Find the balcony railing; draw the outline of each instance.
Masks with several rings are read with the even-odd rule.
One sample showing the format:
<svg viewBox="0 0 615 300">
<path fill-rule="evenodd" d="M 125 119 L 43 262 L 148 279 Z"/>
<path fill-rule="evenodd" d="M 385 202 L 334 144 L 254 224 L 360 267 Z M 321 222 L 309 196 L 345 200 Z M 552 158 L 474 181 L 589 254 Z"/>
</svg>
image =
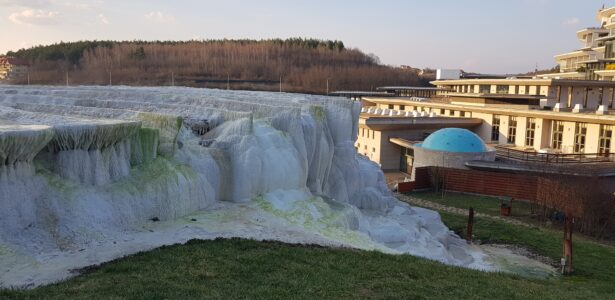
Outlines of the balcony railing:
<svg viewBox="0 0 615 300">
<path fill-rule="evenodd" d="M 495 146 L 496 150 L 496 155 L 500 158 L 531 162 L 533 162 L 563 164 L 570 163 L 586 163 L 609 162 L 615 162 L 615 154 L 611 153 L 610 154 L 592 153 L 542 153 L 531 151 L 525 151 L 503 146 Z"/>
</svg>

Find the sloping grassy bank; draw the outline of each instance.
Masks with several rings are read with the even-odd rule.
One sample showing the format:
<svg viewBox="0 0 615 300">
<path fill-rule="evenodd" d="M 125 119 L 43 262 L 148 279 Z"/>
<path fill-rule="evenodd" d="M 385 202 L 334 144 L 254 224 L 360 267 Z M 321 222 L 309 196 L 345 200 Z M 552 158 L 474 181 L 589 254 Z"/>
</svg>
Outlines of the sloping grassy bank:
<svg viewBox="0 0 615 300">
<path fill-rule="evenodd" d="M 138 254 L 86 270 L 83 274 L 68 281 L 31 290 L 0 290 L 0 298 L 53 298 L 57 299 L 82 298 L 184 299 L 189 298 L 276 298 L 280 299 L 299 298 L 401 298 L 424 299 L 603 299 L 613 298 L 615 294 L 615 248 L 583 240 L 575 240 L 575 276 L 557 277 L 545 280 L 534 280 L 512 275 L 488 273 L 443 265 L 438 263 L 406 255 L 389 255 L 375 252 L 284 244 L 276 242 L 261 242 L 237 239 L 221 240 L 192 241 L 184 245 L 176 245 Z M 558 259 L 561 249 L 561 236 L 555 232 L 498 223 L 494 221 L 476 219 L 475 235 L 480 239 L 525 246 L 543 255 Z M 443 214 L 443 219 L 452 229 L 461 231 L 465 224 L 465 217 Z"/>
</svg>

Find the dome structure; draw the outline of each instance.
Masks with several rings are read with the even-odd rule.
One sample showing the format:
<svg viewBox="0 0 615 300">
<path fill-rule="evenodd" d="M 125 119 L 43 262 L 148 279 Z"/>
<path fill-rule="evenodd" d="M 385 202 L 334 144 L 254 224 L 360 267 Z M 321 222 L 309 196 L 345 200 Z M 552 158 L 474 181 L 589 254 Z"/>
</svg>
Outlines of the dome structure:
<svg viewBox="0 0 615 300">
<path fill-rule="evenodd" d="M 428 136 L 420 146 L 425 149 L 436 151 L 453 152 L 471 152 L 475 153 L 480 152 L 486 152 L 488 151 L 487 147 L 480 137 L 474 133 L 466 129 L 456 128 L 445 128 L 437 131 Z"/>
</svg>

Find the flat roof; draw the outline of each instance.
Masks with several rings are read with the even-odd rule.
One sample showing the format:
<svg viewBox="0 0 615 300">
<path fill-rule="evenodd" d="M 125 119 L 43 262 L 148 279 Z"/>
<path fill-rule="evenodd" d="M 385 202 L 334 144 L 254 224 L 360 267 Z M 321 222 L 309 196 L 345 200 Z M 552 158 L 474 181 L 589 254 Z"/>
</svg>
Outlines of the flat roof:
<svg viewBox="0 0 615 300">
<path fill-rule="evenodd" d="M 431 91 L 446 90 L 446 89 L 435 87 L 422 87 L 404 86 L 386 86 L 382 87 L 378 87 L 375 89 L 380 90 L 408 90 L 427 91 Z"/>
<path fill-rule="evenodd" d="M 536 76 L 543 77 L 551 77 L 555 78 L 557 77 L 568 78 L 572 77 L 572 78 L 585 75 L 585 73 L 578 72 L 574 71 L 575 72 L 568 72 L 552 73 L 540 74 Z"/>
<path fill-rule="evenodd" d="M 542 78 L 524 79 L 513 78 L 509 79 L 472 79 L 450 80 L 438 80 L 430 82 L 435 85 L 457 85 L 472 84 L 517 85 L 548 85 L 559 86 L 585 86 L 589 87 L 593 86 L 598 87 L 615 87 L 615 81 L 596 80 L 564 79 L 540 79 Z"/>
<path fill-rule="evenodd" d="M 615 115 L 598 115 L 594 113 L 585 113 L 557 112 L 549 110 L 511 108 L 474 106 L 426 101 L 422 102 L 412 101 L 407 98 L 401 97 L 386 98 L 388 99 L 368 98 L 363 98 L 364 101 L 380 104 L 417 105 L 428 107 L 450 109 L 468 111 L 482 113 L 497 114 L 524 117 L 530 117 L 554 120 L 558 120 L 576 122 L 584 122 L 589 123 L 615 125 Z"/>
<path fill-rule="evenodd" d="M 604 37 L 597 38 L 595 41 L 606 41 L 610 40 L 615 39 L 615 35 L 608 35 Z"/>
<path fill-rule="evenodd" d="M 367 127 L 371 129 L 380 131 L 385 130 L 427 129 L 438 129 L 450 127 L 471 128 L 475 128 L 483 123 L 483 119 L 474 118 L 452 117 L 389 117 L 385 116 L 361 114 L 359 120 L 359 127 Z"/>
<path fill-rule="evenodd" d="M 478 98 L 501 99 L 529 99 L 538 100 L 546 97 L 542 95 L 509 94 L 477 93 L 459 93 L 453 92 L 446 95 L 457 97 L 472 98 Z"/>
<path fill-rule="evenodd" d="M 390 137 L 389 140 L 389 142 L 393 143 L 402 147 L 410 149 L 414 147 L 415 144 L 420 143 L 416 141 L 410 141 L 402 138 L 396 137 Z"/>
<path fill-rule="evenodd" d="M 526 174 L 526 173 L 541 174 L 558 174 L 580 176 L 588 176 L 611 177 L 615 176 L 615 163 L 610 162 L 588 163 L 544 164 L 546 163 L 525 162 L 519 162 L 509 163 L 498 161 L 475 161 L 467 161 L 465 165 L 471 169 L 491 171 L 494 172 L 517 173 Z"/>
<path fill-rule="evenodd" d="M 600 18 L 603 17 L 608 17 L 612 14 L 615 14 L 615 7 L 609 7 L 611 8 L 606 8 L 599 10 L 598 15 L 597 13 L 597 18 L 600 22 Z"/>
<path fill-rule="evenodd" d="M 606 76 L 612 75 L 610 76 L 615 75 L 615 70 L 597 70 L 593 72 L 601 76 L 608 75 Z"/>
<path fill-rule="evenodd" d="M 329 95 L 348 96 L 394 96 L 394 94 L 383 92 L 362 91 L 337 91 L 329 93 Z"/>
<path fill-rule="evenodd" d="M 589 50 L 575 50 L 577 51 L 573 51 L 556 55 L 553 57 L 556 59 L 561 59 L 578 56 L 583 55 L 588 55 L 586 52 Z"/>
</svg>

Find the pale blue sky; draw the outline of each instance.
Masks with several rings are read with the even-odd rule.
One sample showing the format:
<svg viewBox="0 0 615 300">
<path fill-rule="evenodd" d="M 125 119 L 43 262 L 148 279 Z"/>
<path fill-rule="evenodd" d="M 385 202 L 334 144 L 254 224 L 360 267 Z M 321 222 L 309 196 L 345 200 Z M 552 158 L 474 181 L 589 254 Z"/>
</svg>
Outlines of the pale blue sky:
<svg viewBox="0 0 615 300">
<path fill-rule="evenodd" d="M 455 68 L 488 73 L 513 73 L 533 70 L 537 62 L 540 69 L 554 66 L 553 55 L 580 48 L 575 33 L 578 29 L 597 25 L 596 12 L 604 4 L 614 6 L 615 1 L 593 0 L 410 0 L 403 1 L 317 0 L 200 1 L 180 0 L 171 1 L 153 0 L 122 1 L 117 0 L 0 0 L 0 53 L 39 44 L 86 39 L 162 39 L 182 40 L 187 39 L 307 37 L 343 40 L 345 44 L 379 56 L 383 63 L 394 65 L 410 65 L 416 67 Z"/>
</svg>

